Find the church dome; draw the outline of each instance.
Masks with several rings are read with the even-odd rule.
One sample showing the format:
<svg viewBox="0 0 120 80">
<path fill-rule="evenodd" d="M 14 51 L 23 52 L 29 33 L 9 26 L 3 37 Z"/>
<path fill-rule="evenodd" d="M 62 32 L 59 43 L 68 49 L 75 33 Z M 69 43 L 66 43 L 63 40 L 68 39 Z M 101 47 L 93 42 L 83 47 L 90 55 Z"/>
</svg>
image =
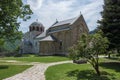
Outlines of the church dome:
<svg viewBox="0 0 120 80">
<path fill-rule="evenodd" d="M 37 31 L 44 32 L 44 27 L 42 23 L 38 22 L 34 22 L 29 26 L 29 30 L 32 31 Z"/>
<path fill-rule="evenodd" d="M 40 27 L 44 27 L 42 23 L 38 22 L 33 22 L 30 26 Z"/>
</svg>

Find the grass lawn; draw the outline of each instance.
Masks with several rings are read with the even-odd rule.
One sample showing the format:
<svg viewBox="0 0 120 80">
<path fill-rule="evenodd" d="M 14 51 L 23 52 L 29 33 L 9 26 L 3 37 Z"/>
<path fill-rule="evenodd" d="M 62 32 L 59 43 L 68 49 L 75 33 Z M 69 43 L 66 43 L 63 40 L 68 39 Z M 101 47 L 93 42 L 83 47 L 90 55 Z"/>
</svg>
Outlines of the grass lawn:
<svg viewBox="0 0 120 80">
<path fill-rule="evenodd" d="M 21 61 L 34 62 L 39 62 L 48 63 L 52 62 L 65 61 L 70 59 L 66 57 L 56 56 L 44 56 L 42 57 L 10 57 L 0 58 L 2 60 L 14 60 Z"/>
<path fill-rule="evenodd" d="M 90 64 L 74 64 L 70 63 L 66 64 L 62 64 L 49 67 L 46 71 L 45 73 L 46 77 L 46 80 L 120 80 L 120 63 L 118 62 L 103 62 L 101 63 L 100 64 L 100 68 L 102 75 L 101 77 L 100 77 L 96 75 L 94 70 Z"/>
<path fill-rule="evenodd" d="M 32 66 L 29 65 L 0 65 L 0 80 L 4 79 L 5 78 L 9 77 L 21 72 L 30 67 Z"/>
</svg>

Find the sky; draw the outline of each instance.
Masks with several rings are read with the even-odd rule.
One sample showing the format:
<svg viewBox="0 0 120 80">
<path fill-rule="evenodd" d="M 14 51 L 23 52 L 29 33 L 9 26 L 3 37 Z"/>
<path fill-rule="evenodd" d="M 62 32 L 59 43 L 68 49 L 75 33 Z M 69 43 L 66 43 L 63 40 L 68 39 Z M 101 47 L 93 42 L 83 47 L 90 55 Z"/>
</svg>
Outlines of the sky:
<svg viewBox="0 0 120 80">
<path fill-rule="evenodd" d="M 37 20 L 42 23 L 45 27 L 45 29 L 48 29 L 56 20 L 56 18 L 59 22 L 60 21 L 76 17 L 80 15 L 80 13 L 83 15 L 88 27 L 90 31 L 94 30 L 97 26 L 98 25 L 96 21 L 101 19 L 101 15 L 100 13 L 103 9 L 103 0 L 23 0 L 24 5 L 25 4 L 29 4 L 31 9 L 33 12 L 32 16 L 31 14 L 31 19 L 28 20 L 23 22 L 22 20 L 21 22 L 20 29 L 18 30 L 25 32 L 27 32 L 29 30 L 29 26 L 31 23 L 36 21 Z"/>
</svg>

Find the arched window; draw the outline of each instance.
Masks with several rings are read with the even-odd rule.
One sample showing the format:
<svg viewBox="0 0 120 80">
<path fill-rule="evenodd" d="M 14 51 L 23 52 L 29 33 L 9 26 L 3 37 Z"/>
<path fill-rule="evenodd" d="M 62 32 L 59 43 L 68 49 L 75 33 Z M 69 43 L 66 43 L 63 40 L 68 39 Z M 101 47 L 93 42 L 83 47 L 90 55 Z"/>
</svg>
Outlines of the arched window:
<svg viewBox="0 0 120 80">
<path fill-rule="evenodd" d="M 32 30 L 35 30 L 35 27 L 33 26 Z"/>
<path fill-rule="evenodd" d="M 61 51 L 62 47 L 62 40 L 60 40 L 60 44 L 59 48 Z"/>
<path fill-rule="evenodd" d="M 37 25 L 37 30 L 35 31 L 39 31 L 39 27 Z"/>
<path fill-rule="evenodd" d="M 42 27 L 40 28 L 41 30 L 40 31 L 42 32 Z"/>
<path fill-rule="evenodd" d="M 30 25 L 29 30 L 32 31 L 32 27 Z"/>
</svg>

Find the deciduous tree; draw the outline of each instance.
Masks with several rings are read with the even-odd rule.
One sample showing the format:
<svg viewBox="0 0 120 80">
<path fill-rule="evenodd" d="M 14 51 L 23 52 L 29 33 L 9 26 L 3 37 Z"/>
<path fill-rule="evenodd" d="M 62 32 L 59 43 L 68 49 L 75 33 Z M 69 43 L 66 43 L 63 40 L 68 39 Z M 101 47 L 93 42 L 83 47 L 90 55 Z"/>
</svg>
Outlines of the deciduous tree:
<svg viewBox="0 0 120 80">
<path fill-rule="evenodd" d="M 22 1 L 23 0 L 0 0 L 0 39 L 3 38 L 11 39 L 12 38 L 13 40 L 13 36 L 17 36 L 18 38 L 18 33 L 17 35 L 19 27 L 20 26 L 20 22 L 18 22 L 18 19 L 22 19 L 25 20 L 29 19 L 31 14 L 32 14 L 32 12 L 29 5 L 24 5 Z"/>
<path fill-rule="evenodd" d="M 25 21 L 31 17 L 29 16 L 33 13 L 32 12 L 29 5 L 27 5 L 23 4 L 22 0 L 0 0 L 0 51 L 3 51 L 4 47 L 4 43 L 10 42 L 10 43 L 14 44 L 16 40 L 20 40 L 22 36 L 22 32 L 18 31 L 20 24 L 20 22 L 18 22 L 18 18 L 19 20 L 23 19 Z"/>
<path fill-rule="evenodd" d="M 99 65 L 99 59 L 98 55 L 106 52 L 106 48 L 108 47 L 108 43 L 109 43 L 106 37 L 102 37 L 100 33 L 100 32 L 93 35 L 89 35 L 83 34 L 77 44 L 73 46 L 69 49 L 70 54 L 69 55 L 70 58 L 74 60 L 79 60 L 81 58 L 85 58 L 93 67 L 98 75 L 100 76 Z"/>
</svg>

